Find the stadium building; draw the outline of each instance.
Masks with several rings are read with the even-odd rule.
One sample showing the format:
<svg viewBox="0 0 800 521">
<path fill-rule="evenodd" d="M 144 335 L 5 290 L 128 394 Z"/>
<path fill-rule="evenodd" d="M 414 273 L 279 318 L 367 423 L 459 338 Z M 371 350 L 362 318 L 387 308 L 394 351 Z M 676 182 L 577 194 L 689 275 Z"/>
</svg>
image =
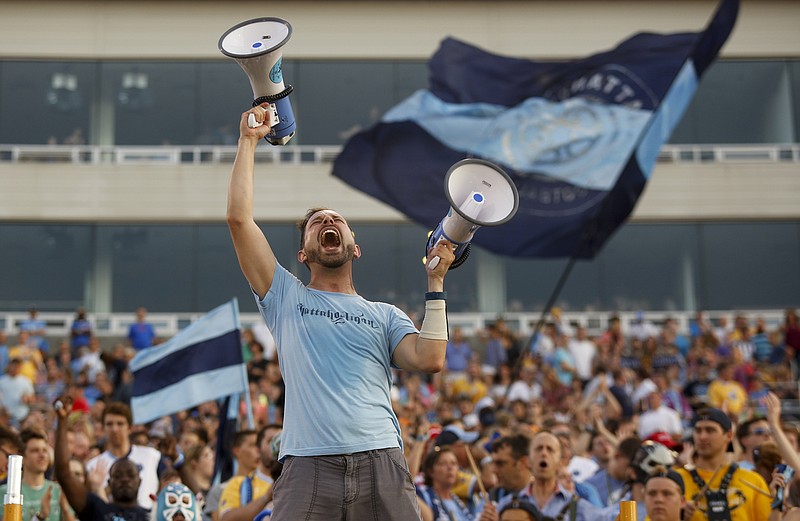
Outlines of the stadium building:
<svg viewBox="0 0 800 521">
<path fill-rule="evenodd" d="M 0 327 L 11 333 L 30 305 L 38 305 L 55 332 L 68 325 L 77 306 L 86 306 L 103 332 L 121 332 L 137 306 L 146 306 L 165 331 L 173 331 L 192 318 L 236 296 L 246 317 L 255 317 L 256 307 L 237 264 L 225 222 L 227 180 L 235 151 L 239 115 L 248 108 L 253 95 L 242 68 L 217 50 L 218 37 L 234 24 L 254 17 L 275 16 L 291 21 L 294 34 L 283 50 L 285 82 L 292 84 L 297 134 L 287 147 L 260 146 L 256 168 L 256 219 L 267 233 L 279 260 L 302 279 L 307 271 L 295 261 L 298 238 L 294 224 L 307 208 L 322 205 L 340 210 L 352 223 L 364 253 L 355 270 L 357 288 L 366 299 L 390 301 L 410 311 L 421 309 L 425 281 L 422 265 L 427 229 L 331 176 L 332 162 L 348 137 L 376 122 L 385 111 L 427 84 L 427 61 L 444 38 L 450 35 L 498 54 L 542 60 L 568 60 L 606 50 L 638 31 L 675 32 L 702 30 L 718 3 L 706 0 L 446 1 L 364 1 L 218 2 L 200 1 L 4 1 L 0 6 Z M 743 0 L 735 29 L 660 158 L 651 179 L 632 216 L 593 260 L 577 262 L 556 302 L 574 320 L 600 328 L 611 313 L 645 311 L 653 317 L 674 316 L 685 322 L 694 310 L 758 312 L 777 322 L 784 307 L 797 307 L 800 282 L 800 3 L 788 0 Z M 509 259 L 475 247 L 469 260 L 446 279 L 453 322 L 476 327 L 489 317 L 504 313 L 523 332 L 546 304 L 568 260 Z"/>
</svg>

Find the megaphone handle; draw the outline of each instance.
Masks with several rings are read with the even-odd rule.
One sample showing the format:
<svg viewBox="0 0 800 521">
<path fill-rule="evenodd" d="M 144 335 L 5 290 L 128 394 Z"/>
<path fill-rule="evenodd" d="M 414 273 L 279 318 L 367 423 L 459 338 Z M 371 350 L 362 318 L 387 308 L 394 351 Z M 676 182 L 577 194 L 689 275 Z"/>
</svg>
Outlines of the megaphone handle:
<svg viewBox="0 0 800 521">
<path fill-rule="evenodd" d="M 431 259 L 428 264 L 428 269 L 431 270 L 435 269 L 438 265 L 440 261 L 440 257 L 436 256 Z"/>
<path fill-rule="evenodd" d="M 263 123 L 258 123 L 255 118 L 254 114 L 250 113 L 248 116 L 248 126 L 251 128 L 256 128 L 263 125 Z"/>
</svg>

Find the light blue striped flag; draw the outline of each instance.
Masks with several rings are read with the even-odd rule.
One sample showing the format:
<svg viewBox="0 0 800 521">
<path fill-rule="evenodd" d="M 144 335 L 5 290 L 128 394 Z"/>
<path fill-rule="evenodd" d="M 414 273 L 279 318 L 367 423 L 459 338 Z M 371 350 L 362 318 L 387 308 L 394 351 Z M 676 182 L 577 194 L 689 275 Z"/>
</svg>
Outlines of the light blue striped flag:
<svg viewBox="0 0 800 521">
<path fill-rule="evenodd" d="M 134 378 L 131 406 L 135 423 L 142 424 L 173 413 L 191 408 L 205 402 L 248 391 L 246 367 L 243 358 L 241 346 L 238 301 L 234 299 L 214 309 L 190 325 L 166 342 L 139 352 L 130 363 Z"/>
</svg>

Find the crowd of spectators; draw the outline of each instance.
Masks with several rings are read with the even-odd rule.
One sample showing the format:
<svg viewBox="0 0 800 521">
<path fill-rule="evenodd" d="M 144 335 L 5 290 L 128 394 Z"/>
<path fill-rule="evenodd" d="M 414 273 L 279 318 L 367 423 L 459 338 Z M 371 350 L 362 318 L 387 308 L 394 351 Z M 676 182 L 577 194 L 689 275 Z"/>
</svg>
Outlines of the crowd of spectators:
<svg viewBox="0 0 800 521">
<path fill-rule="evenodd" d="M 698 312 L 688 331 L 680 331 L 673 319 L 656 325 L 641 315 L 624 332 L 618 319 L 611 320 L 607 329 L 593 336 L 581 325 L 568 324 L 555 308 L 534 338 L 521 337 L 499 318 L 469 337 L 457 327 L 450 332 L 445 371 L 432 376 L 395 371 L 391 398 L 402 432 L 408 465 L 417 486 L 423 519 L 503 519 L 501 510 L 527 485 L 539 509 L 554 518 L 601 519 L 632 493 L 630 465 L 647 439 L 675 452 L 677 465 L 690 464 L 696 456 L 692 428 L 699 419 L 717 418 L 706 411 L 721 411 L 730 423 L 732 437 L 727 458 L 764 479 L 756 485 L 769 495 L 776 464 L 787 461 L 785 442 L 797 452 L 800 433 L 788 406 L 797 396 L 800 327 L 795 310 L 787 310 L 781 325 L 770 330 L 761 318 L 737 314 L 730 325 L 725 319 L 711 322 Z M 77 310 L 70 337 L 52 340 L 34 307 L 12 335 L 0 331 L 0 470 L 4 477 L 6 455 L 25 454 L 26 512 L 40 519 L 92 519 L 111 508 L 121 509 L 122 517 L 133 521 L 167 483 L 182 481 L 197 493 L 204 518 L 232 521 L 251 519 L 269 504 L 269 490 L 281 467 L 275 460 L 283 414 L 283 385 L 274 342 L 264 326 L 242 331 L 242 350 L 247 367 L 254 429 L 246 427 L 246 401 L 240 402 L 240 431 L 228 447 L 237 463 L 232 487 L 213 483 L 220 406 L 212 401 L 145 425 L 134 425 L 128 408 L 133 378 L 128 364 L 139 349 L 157 349 L 159 340 L 141 307 L 127 337 L 103 350 L 84 309 Z M 138 498 L 120 506 L 111 469 L 124 455 L 139 463 Z M 558 498 L 536 495 L 538 484 L 553 482 Z M 58 473 L 58 433 L 63 433 L 62 455 L 65 467 Z M 66 469 L 85 489 L 61 482 Z M 52 407 L 57 400 L 68 405 L 64 411 Z M 587 505 L 597 509 L 587 518 Z"/>
</svg>

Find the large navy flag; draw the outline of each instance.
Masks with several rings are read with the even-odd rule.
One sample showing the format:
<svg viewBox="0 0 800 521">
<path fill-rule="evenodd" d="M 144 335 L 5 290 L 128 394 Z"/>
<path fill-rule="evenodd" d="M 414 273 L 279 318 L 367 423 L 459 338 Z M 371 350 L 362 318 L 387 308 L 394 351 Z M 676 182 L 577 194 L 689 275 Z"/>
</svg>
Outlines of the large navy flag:
<svg viewBox="0 0 800 521">
<path fill-rule="evenodd" d="M 140 352 L 134 357 L 130 364 L 134 377 L 131 405 L 135 423 L 139 424 L 148 422 L 163 416 L 194 407 L 205 402 L 248 391 L 246 370 L 241 347 L 238 302 L 235 299 L 214 309 L 181 331 L 168 341 Z"/>
<path fill-rule="evenodd" d="M 574 61 L 542 62 L 495 55 L 454 39 L 445 39 L 430 61 L 430 89 L 417 92 L 386 113 L 378 124 L 350 139 L 334 163 L 333 175 L 390 205 L 424 226 L 434 228 L 449 209 L 442 182 L 449 167 L 466 156 L 486 159 L 503 167 L 513 179 L 521 196 L 518 213 L 511 221 L 493 230 L 477 232 L 473 242 L 497 254 L 525 257 L 568 257 L 591 258 L 630 214 L 652 171 L 660 149 L 678 123 L 695 92 L 702 74 L 711 64 L 731 32 L 738 14 L 739 0 L 723 0 L 703 32 L 668 34 L 638 33 L 612 50 Z"/>
</svg>

